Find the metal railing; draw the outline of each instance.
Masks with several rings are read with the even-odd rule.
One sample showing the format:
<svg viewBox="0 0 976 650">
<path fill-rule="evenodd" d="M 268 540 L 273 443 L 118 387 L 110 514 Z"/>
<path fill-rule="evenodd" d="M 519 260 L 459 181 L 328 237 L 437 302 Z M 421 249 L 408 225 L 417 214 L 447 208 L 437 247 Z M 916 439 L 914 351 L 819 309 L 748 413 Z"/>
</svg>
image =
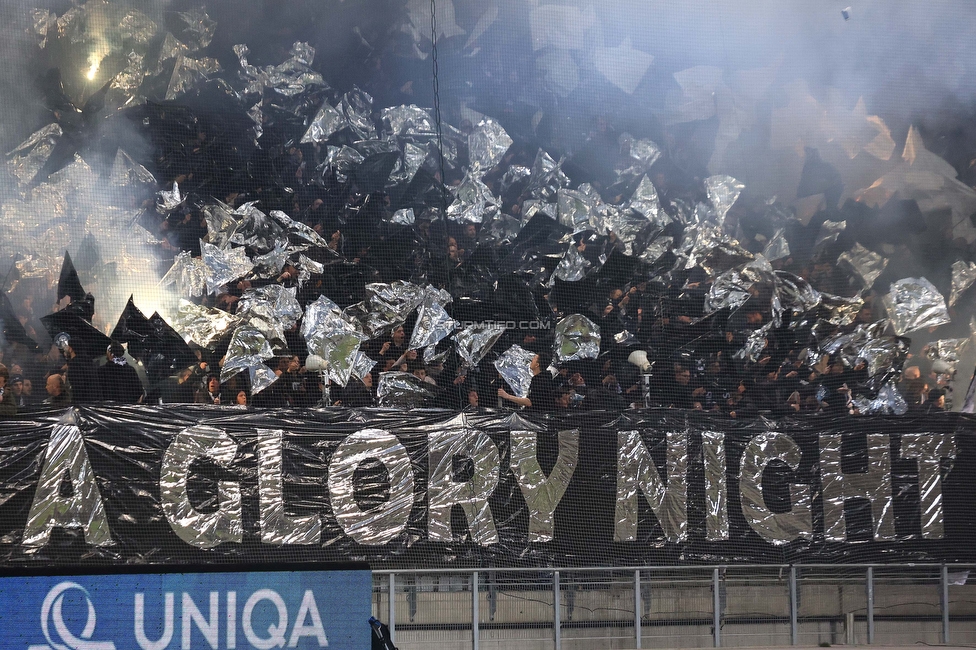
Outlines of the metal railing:
<svg viewBox="0 0 976 650">
<path fill-rule="evenodd" d="M 610 647 L 621 648 L 851 644 L 976 643 L 976 571 L 971 586 L 967 578 L 976 565 L 896 564 L 853 564 L 845 565 L 744 565 L 657 567 L 511 568 L 374 570 L 374 615 L 388 622 L 400 648 L 531 648 Z"/>
</svg>

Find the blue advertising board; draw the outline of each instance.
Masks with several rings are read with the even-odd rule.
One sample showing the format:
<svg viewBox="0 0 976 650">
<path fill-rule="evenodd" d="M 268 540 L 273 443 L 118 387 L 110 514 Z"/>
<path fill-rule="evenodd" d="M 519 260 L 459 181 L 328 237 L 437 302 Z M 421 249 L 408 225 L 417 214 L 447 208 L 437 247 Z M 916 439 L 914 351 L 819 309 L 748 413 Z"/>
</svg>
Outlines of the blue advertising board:
<svg viewBox="0 0 976 650">
<path fill-rule="evenodd" d="M 371 574 L 369 570 L 201 572 L 0 577 L 0 637 L 4 649 L 41 650 L 114 650 L 223 649 L 320 648 L 365 650 L 370 646 Z"/>
</svg>

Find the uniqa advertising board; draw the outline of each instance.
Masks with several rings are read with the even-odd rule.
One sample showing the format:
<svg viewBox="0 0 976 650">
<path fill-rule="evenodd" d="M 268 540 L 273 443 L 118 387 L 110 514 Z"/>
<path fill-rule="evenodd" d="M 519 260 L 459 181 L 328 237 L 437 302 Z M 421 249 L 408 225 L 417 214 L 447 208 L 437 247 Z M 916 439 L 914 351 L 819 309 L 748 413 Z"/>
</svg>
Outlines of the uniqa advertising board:
<svg viewBox="0 0 976 650">
<path fill-rule="evenodd" d="M 0 638 L 6 650 L 112 650 L 223 649 L 319 648 L 365 650 L 370 646 L 371 572 L 367 570 L 339 570 L 335 571 L 272 571 L 61 575 L 0 577 Z"/>
</svg>

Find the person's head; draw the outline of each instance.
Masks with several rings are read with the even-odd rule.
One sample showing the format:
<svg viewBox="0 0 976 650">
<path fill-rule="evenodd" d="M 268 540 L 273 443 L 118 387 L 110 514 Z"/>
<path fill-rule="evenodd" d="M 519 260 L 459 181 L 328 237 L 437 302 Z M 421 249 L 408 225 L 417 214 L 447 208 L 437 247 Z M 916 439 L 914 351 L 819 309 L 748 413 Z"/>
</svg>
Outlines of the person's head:
<svg viewBox="0 0 976 650">
<path fill-rule="evenodd" d="M 558 390 L 555 397 L 555 404 L 557 408 L 569 408 L 572 401 L 572 397 L 574 392 L 571 388 L 563 387 Z"/>
<path fill-rule="evenodd" d="M 124 348 L 121 343 L 116 342 L 112 342 L 108 347 L 106 354 L 107 358 L 111 360 L 118 358 L 123 358 L 125 352 Z"/>
<path fill-rule="evenodd" d="M 674 371 L 674 378 L 676 383 L 682 386 L 686 386 L 690 383 L 691 375 L 690 369 L 680 365 L 676 365 Z"/>
<path fill-rule="evenodd" d="M 921 375 L 920 370 L 918 366 L 910 366 L 904 369 L 904 378 L 911 380 L 915 380 L 920 379 Z"/>
<path fill-rule="evenodd" d="M 372 388 L 373 382 L 373 378 L 372 373 L 366 373 L 362 378 L 362 382 L 367 388 Z"/>
<path fill-rule="evenodd" d="M 301 367 L 301 363 L 299 357 L 296 355 L 292 355 L 287 361 L 286 372 L 298 372 Z"/>
<path fill-rule="evenodd" d="M 474 239 L 477 235 L 477 226 L 473 223 L 467 223 L 464 227 L 464 234 L 467 238 Z"/>
<path fill-rule="evenodd" d="M 15 396 L 20 396 L 23 394 L 24 382 L 22 375 L 13 375 L 10 379 L 9 384 L 11 389 Z"/>
<path fill-rule="evenodd" d="M 479 404 L 479 398 L 478 393 L 475 389 L 470 389 L 467 394 L 467 402 L 469 406 L 477 407 Z"/>
<path fill-rule="evenodd" d="M 220 383 L 218 375 L 209 375 L 207 382 L 207 389 L 210 393 L 215 394 L 219 392 L 220 388 Z"/>
<path fill-rule="evenodd" d="M 0 388 L 5 387 L 9 378 L 9 371 L 7 367 L 0 362 Z"/>
<path fill-rule="evenodd" d="M 412 374 L 416 377 L 422 380 L 426 378 L 427 374 L 426 368 L 422 365 L 415 366 L 412 371 Z"/>
<path fill-rule="evenodd" d="M 77 355 L 70 342 L 70 336 L 66 334 L 60 334 L 54 342 L 64 357 L 69 360 L 73 359 Z"/>
<path fill-rule="evenodd" d="M 63 390 L 63 379 L 60 374 L 54 373 L 47 377 L 45 388 L 48 394 L 53 397 L 60 396 Z"/>
<path fill-rule="evenodd" d="M 185 383 L 189 379 L 192 374 L 193 369 L 192 367 L 188 367 L 183 369 L 178 373 L 177 377 L 180 384 Z"/>
<path fill-rule="evenodd" d="M 238 405 L 247 405 L 248 401 L 248 396 L 246 390 L 239 390 L 235 398 L 235 403 Z"/>
<path fill-rule="evenodd" d="M 928 401 L 936 408 L 942 409 L 945 408 L 945 391 L 941 389 L 931 389 L 928 394 Z"/>
<path fill-rule="evenodd" d="M 403 345 L 405 340 L 405 331 L 403 326 L 399 325 L 392 331 L 391 337 L 393 344 L 399 347 Z"/>
<path fill-rule="evenodd" d="M 530 370 L 534 376 L 539 374 L 542 369 L 541 362 L 541 358 L 539 354 L 534 355 L 530 363 Z"/>
<path fill-rule="evenodd" d="M 23 393 L 28 396 L 32 394 L 32 383 L 30 379 L 25 378 L 23 382 Z"/>
</svg>

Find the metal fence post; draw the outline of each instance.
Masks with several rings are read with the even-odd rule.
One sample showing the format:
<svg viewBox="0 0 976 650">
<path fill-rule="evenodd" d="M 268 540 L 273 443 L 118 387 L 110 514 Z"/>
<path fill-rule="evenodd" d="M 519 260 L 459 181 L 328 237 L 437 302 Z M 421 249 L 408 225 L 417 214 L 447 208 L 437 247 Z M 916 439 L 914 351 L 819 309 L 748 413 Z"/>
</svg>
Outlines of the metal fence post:
<svg viewBox="0 0 976 650">
<path fill-rule="evenodd" d="M 940 575 L 941 589 L 940 600 L 942 619 L 942 638 L 943 644 L 949 645 L 950 630 L 949 611 L 949 593 L 948 572 L 947 567 L 944 563 L 941 567 L 941 577 Z"/>
<path fill-rule="evenodd" d="M 866 578 L 866 603 L 867 611 L 866 615 L 867 623 L 867 644 L 873 644 L 875 635 L 874 620 L 874 580 L 873 567 L 868 567 Z"/>
<path fill-rule="evenodd" d="M 790 566 L 789 579 L 790 620 L 791 640 L 791 645 L 798 645 L 799 641 L 798 636 L 798 617 L 797 584 L 797 571 L 795 566 Z"/>
<path fill-rule="evenodd" d="M 472 580 L 471 584 L 472 592 L 472 646 L 473 650 L 479 650 L 479 638 L 480 634 L 479 627 L 479 620 L 480 616 L 479 609 L 479 574 L 475 570 L 472 574 Z"/>
<path fill-rule="evenodd" d="M 555 650 L 561 650 L 561 622 L 560 583 L 560 572 L 554 570 L 553 579 L 554 613 L 554 634 Z"/>
<path fill-rule="evenodd" d="M 396 613 L 395 598 L 395 573 L 389 573 L 389 618 L 388 625 L 390 632 L 390 637 L 393 642 L 395 642 L 395 617 Z"/>
<path fill-rule="evenodd" d="M 721 647 L 721 634 L 720 630 L 721 620 L 720 578 L 720 569 L 716 566 L 713 570 L 713 628 L 714 632 L 713 639 L 713 643 L 714 647 Z"/>
<path fill-rule="evenodd" d="M 642 607 L 641 584 L 641 571 L 637 569 L 634 573 L 634 597 L 635 617 L 634 616 L 636 649 L 642 649 Z"/>
</svg>

